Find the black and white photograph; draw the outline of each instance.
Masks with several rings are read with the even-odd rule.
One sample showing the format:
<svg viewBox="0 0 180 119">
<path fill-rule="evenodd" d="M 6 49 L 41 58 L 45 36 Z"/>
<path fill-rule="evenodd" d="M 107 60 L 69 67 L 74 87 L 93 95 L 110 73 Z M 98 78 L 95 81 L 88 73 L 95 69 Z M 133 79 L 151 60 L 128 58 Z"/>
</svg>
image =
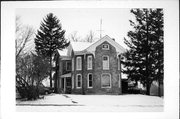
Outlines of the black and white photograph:
<svg viewBox="0 0 180 119">
<path fill-rule="evenodd" d="M 160 7 L 146 6 L 134 7 L 126 2 L 126 7 L 121 7 L 124 5 L 112 2 L 77 2 L 47 2 L 43 3 L 39 2 L 20 2 L 9 4 L 4 4 L 4 9 L 7 8 L 6 10 L 13 11 L 11 20 L 13 25 L 10 29 L 13 35 L 6 45 L 6 53 L 1 53 L 9 56 L 8 60 L 12 60 L 6 67 L 2 61 L 2 69 L 9 66 L 9 70 L 14 73 L 1 74 L 7 76 L 6 80 L 11 83 L 9 92 L 14 91 L 10 100 L 14 100 L 9 104 L 14 104 L 11 110 L 16 116 L 27 111 L 33 114 L 28 118 L 32 117 L 34 112 L 45 112 L 46 116 L 49 112 L 53 112 L 60 116 L 64 112 L 79 112 L 83 113 L 88 112 L 106 112 L 115 112 L 119 114 L 126 112 L 142 114 L 142 118 L 147 118 L 151 119 L 151 117 L 143 117 L 147 112 L 153 117 L 158 114 L 160 116 L 155 118 L 168 118 L 176 119 L 178 110 L 173 110 L 167 117 L 162 116 L 167 110 L 168 105 L 179 105 L 177 97 L 174 102 L 168 100 L 179 95 L 179 78 L 177 81 L 176 67 L 168 73 L 166 69 L 172 63 L 173 67 L 176 61 L 169 61 L 171 55 L 177 54 L 177 48 L 178 42 L 174 43 L 177 39 L 177 33 L 174 39 L 170 39 L 167 31 L 167 22 L 167 8 L 164 4 Z M 134 118 L 133 116 L 126 113 L 122 117 Z M 11 57 L 7 48 L 8 47 L 12 50 Z M 4 78 L 1 79 L 1 87 L 3 87 Z M 2 115 L 7 115 L 6 111 L 2 111 Z M 1 90 L 3 95 L 9 95 L 4 92 Z M 12 10 L 9 7 L 15 4 Z M 172 75 L 174 71 L 174 79 Z M 172 4 L 179 2 L 175 1 Z M 178 14 L 178 11 L 173 12 Z M 9 14 L 2 14 L 5 16 Z M 175 51 L 172 53 L 169 51 Z M 172 107 L 174 109 L 178 107 Z"/>
</svg>

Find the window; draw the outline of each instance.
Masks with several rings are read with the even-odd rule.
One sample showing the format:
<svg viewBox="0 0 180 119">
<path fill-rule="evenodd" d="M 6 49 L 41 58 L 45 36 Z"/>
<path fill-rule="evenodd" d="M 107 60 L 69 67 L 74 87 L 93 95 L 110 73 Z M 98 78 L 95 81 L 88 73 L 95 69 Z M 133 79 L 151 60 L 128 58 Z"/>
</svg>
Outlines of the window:
<svg viewBox="0 0 180 119">
<path fill-rule="evenodd" d="M 87 80 L 88 84 L 88 88 L 92 88 L 93 86 L 92 82 L 93 84 L 93 79 L 92 74 L 88 74 L 88 79 L 87 77 L 88 81 Z"/>
<path fill-rule="evenodd" d="M 108 70 L 109 68 L 109 56 L 103 56 L 103 70 Z"/>
<path fill-rule="evenodd" d="M 77 57 L 76 60 L 76 68 L 77 70 L 81 70 L 82 68 L 82 62 L 81 57 Z"/>
<path fill-rule="evenodd" d="M 66 62 L 66 71 L 70 71 L 71 69 L 71 62 Z"/>
<path fill-rule="evenodd" d="M 101 87 L 104 88 L 111 88 L 111 75 L 107 73 L 105 73 L 101 75 Z"/>
<path fill-rule="evenodd" d="M 87 61 L 87 69 L 90 70 L 92 69 L 92 56 L 88 56 Z"/>
<path fill-rule="evenodd" d="M 81 88 L 82 84 L 82 78 L 81 74 L 77 74 L 76 79 L 76 86 L 77 88 Z"/>
<path fill-rule="evenodd" d="M 102 49 L 105 50 L 109 50 L 109 45 L 107 44 L 103 44 Z"/>
</svg>

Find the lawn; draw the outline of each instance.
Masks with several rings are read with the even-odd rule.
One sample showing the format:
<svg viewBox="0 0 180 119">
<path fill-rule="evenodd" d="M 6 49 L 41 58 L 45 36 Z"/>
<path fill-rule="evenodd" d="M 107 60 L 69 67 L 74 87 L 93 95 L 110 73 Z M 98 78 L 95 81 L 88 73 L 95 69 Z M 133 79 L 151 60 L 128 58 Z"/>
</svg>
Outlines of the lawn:
<svg viewBox="0 0 180 119">
<path fill-rule="evenodd" d="M 17 100 L 16 103 L 16 110 L 21 112 L 22 111 L 34 112 L 45 111 L 45 112 L 49 111 L 58 112 L 56 111 L 65 112 L 75 112 L 79 111 L 96 112 L 130 112 L 143 112 L 141 111 L 150 112 L 159 112 L 163 111 L 163 98 L 158 97 L 154 96 L 138 95 L 91 95 L 85 95 L 57 94 L 49 94 L 51 95 L 46 95 L 43 99 L 39 99 L 34 101 L 23 101 Z"/>
</svg>

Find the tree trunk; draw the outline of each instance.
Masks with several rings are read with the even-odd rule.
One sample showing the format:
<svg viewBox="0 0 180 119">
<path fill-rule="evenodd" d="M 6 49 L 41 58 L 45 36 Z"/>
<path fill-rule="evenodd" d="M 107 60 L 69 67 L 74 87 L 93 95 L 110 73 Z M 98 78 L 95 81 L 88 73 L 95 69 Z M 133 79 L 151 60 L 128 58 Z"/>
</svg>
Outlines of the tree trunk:
<svg viewBox="0 0 180 119">
<path fill-rule="evenodd" d="M 149 71 L 149 56 L 148 58 L 149 52 L 149 23 L 147 19 L 148 19 L 148 11 L 146 11 L 146 25 L 147 23 L 146 30 L 146 48 L 145 52 L 146 64 L 145 63 L 146 67 L 146 75 L 145 73 L 146 77 L 145 75 L 146 79 L 145 78 L 146 81 L 146 95 L 150 95 L 150 86 Z"/>
<path fill-rule="evenodd" d="M 50 86 L 52 89 L 52 57 L 50 55 L 50 75 L 49 73 L 50 77 Z"/>
<path fill-rule="evenodd" d="M 158 96 L 161 97 L 161 90 L 160 85 L 160 81 L 159 79 L 158 86 Z"/>
<path fill-rule="evenodd" d="M 146 95 L 150 95 L 150 86 L 151 88 L 149 81 L 146 86 Z"/>
</svg>

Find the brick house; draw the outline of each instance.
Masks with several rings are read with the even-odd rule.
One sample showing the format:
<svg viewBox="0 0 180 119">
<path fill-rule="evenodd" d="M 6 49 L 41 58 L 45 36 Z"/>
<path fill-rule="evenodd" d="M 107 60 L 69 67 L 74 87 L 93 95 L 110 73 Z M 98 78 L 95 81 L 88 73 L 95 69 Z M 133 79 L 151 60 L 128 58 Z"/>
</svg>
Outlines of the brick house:
<svg viewBox="0 0 180 119">
<path fill-rule="evenodd" d="M 107 35 L 93 43 L 81 42 L 71 42 L 70 44 L 66 49 L 62 50 L 57 50 L 55 53 L 55 58 L 56 62 L 55 67 L 55 72 L 54 78 L 55 82 L 54 86 L 57 93 L 63 93 L 86 94 L 122 94 L 121 73 L 121 64 L 120 59 L 121 55 L 125 50 L 125 49 L 112 39 L 108 36 Z"/>
</svg>

